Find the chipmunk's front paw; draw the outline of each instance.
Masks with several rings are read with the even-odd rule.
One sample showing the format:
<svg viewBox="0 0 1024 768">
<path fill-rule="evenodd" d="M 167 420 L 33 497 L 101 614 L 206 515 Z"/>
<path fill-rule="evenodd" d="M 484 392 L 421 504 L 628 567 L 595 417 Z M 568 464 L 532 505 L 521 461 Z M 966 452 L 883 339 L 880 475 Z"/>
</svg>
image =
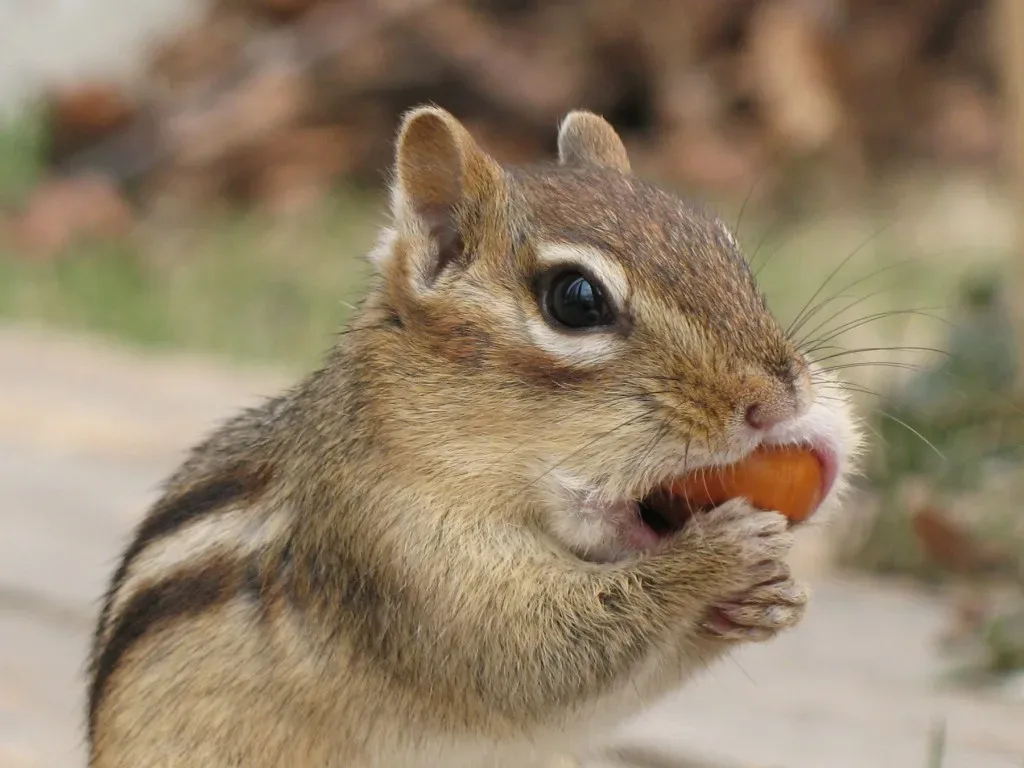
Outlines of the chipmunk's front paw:
<svg viewBox="0 0 1024 768">
<path fill-rule="evenodd" d="M 730 641 L 762 642 L 771 638 L 781 631 L 797 624 L 802 618 L 808 599 L 807 591 L 795 582 L 785 561 L 794 540 L 787 520 L 778 513 L 756 510 L 745 501 L 736 499 L 710 512 L 698 523 L 708 542 L 715 540 L 727 545 L 719 550 L 720 563 L 727 577 L 728 587 L 721 592 L 721 598 L 714 598 L 700 621 L 700 631 L 705 637 Z"/>
<path fill-rule="evenodd" d="M 807 589 L 793 580 L 784 564 L 779 565 L 786 572 L 777 578 L 758 585 L 728 601 L 712 606 L 707 613 L 700 627 L 703 634 L 716 639 L 751 642 L 762 642 L 770 639 L 780 632 L 796 625 L 803 617 L 808 599 Z"/>
</svg>

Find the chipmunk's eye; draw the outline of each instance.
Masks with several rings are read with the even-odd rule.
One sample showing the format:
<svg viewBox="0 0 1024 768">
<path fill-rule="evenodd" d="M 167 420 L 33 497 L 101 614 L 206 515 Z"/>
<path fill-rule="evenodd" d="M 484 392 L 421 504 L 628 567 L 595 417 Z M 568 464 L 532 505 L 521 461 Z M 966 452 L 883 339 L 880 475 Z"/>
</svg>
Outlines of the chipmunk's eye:
<svg viewBox="0 0 1024 768">
<path fill-rule="evenodd" d="M 599 284 L 576 271 L 564 271 L 554 275 L 548 281 L 542 297 L 548 317 L 564 327 L 575 329 L 595 327 L 610 324 L 613 320 L 613 311 Z"/>
</svg>

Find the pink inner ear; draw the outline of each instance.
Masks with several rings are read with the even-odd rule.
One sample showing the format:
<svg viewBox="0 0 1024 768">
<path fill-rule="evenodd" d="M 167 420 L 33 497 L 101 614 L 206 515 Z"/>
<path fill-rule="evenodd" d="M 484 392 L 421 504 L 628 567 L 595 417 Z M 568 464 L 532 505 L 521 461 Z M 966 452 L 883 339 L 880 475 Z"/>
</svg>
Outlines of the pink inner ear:
<svg viewBox="0 0 1024 768">
<path fill-rule="evenodd" d="M 437 254 L 426 276 L 428 282 L 433 283 L 450 265 L 462 263 L 465 252 L 463 239 L 456 218 L 454 209 L 433 205 L 424 208 L 419 214 L 428 229 L 429 235 L 435 242 L 437 246 Z"/>
</svg>

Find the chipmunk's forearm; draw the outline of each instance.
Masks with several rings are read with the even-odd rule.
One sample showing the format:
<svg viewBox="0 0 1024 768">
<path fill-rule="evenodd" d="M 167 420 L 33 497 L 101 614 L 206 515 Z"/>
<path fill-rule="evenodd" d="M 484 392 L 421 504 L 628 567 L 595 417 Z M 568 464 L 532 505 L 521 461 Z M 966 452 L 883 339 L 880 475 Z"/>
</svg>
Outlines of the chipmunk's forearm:
<svg viewBox="0 0 1024 768">
<path fill-rule="evenodd" d="M 531 547 L 524 537 L 521 550 L 474 550 L 477 567 L 459 570 L 458 578 L 439 582 L 410 575 L 356 574 L 364 598 L 370 596 L 391 607 L 391 616 L 379 615 L 379 624 L 341 620 L 354 633 L 355 646 L 377 656 L 382 668 L 401 681 L 417 680 L 434 696 L 465 708 L 458 717 L 473 722 L 478 730 L 485 721 L 499 729 L 547 727 L 624 686 L 657 650 L 688 645 L 685 635 L 694 633 L 703 609 L 728 583 L 714 563 L 682 540 L 671 550 L 638 561 L 613 565 L 583 564 L 566 555 Z M 452 555 L 442 542 L 436 551 L 415 555 L 434 562 Z M 441 718 L 432 727 L 445 727 L 451 719 L 448 711 L 432 710 L 422 716 Z M 388 583 L 411 585 L 400 593 L 389 594 Z M 404 624 L 399 615 L 415 619 Z"/>
<path fill-rule="evenodd" d="M 478 684 L 469 692 L 485 710 L 505 712 L 514 722 L 542 725 L 636 683 L 638 673 L 661 666 L 654 688 L 671 687 L 726 647 L 703 636 L 701 626 L 711 606 L 756 583 L 769 582 L 788 573 L 781 561 L 792 542 L 784 517 L 770 513 L 755 513 L 744 502 L 728 504 L 671 539 L 662 551 L 616 564 L 583 564 L 569 555 L 528 546 L 525 536 L 520 551 L 475 552 L 482 567 L 461 571 L 462 579 L 435 592 L 455 601 L 429 613 L 448 617 L 450 637 L 463 641 L 457 646 L 440 645 L 444 656 L 436 659 L 432 682 L 468 676 Z M 445 661 L 454 665 L 441 674 Z"/>
</svg>

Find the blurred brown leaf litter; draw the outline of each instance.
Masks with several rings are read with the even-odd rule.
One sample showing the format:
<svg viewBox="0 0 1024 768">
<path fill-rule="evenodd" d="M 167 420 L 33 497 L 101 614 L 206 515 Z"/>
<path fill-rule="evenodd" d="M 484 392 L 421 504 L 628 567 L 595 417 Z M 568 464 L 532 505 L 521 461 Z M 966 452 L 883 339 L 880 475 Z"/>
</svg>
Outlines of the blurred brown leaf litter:
<svg viewBox="0 0 1024 768">
<path fill-rule="evenodd" d="M 339 180 L 381 185 L 399 115 L 413 104 L 431 100 L 455 111 L 494 153 L 508 162 L 531 160 L 552 149 L 554 126 L 569 107 L 586 107 L 605 114 L 622 131 L 641 172 L 681 184 L 771 198 L 787 183 L 778 167 L 824 166 L 845 190 L 854 189 L 881 168 L 918 161 L 998 167 L 1004 156 L 1000 83 L 991 32 L 995 13 L 988 2 L 917 0 L 897 4 L 871 0 L 562 0 L 554 4 L 527 0 L 216 0 L 200 22 L 159 42 L 132 92 L 111 83 L 90 81 L 56 89 L 43 100 L 48 173 L 52 176 L 91 174 L 109 178 L 138 217 L 157 209 L 200 211 L 232 201 L 280 214 L 304 209 L 321 200 Z M 30 243 L 46 253 L 62 238 L 29 236 Z"/>
</svg>

